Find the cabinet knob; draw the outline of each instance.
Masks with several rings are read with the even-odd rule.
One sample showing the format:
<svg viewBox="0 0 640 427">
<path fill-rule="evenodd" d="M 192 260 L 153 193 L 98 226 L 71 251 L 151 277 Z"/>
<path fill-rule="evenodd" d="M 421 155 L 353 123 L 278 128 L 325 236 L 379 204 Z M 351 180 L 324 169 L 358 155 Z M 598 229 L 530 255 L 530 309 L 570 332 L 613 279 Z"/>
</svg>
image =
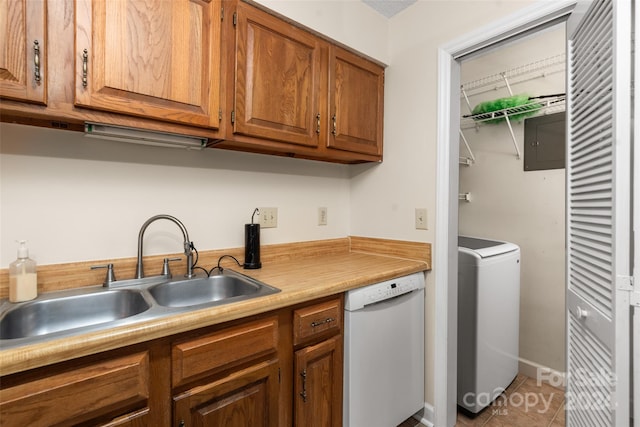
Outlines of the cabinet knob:
<svg viewBox="0 0 640 427">
<path fill-rule="evenodd" d="M 588 311 L 580 307 L 577 307 L 575 310 L 575 314 L 578 319 L 585 319 L 588 315 Z"/>
</svg>

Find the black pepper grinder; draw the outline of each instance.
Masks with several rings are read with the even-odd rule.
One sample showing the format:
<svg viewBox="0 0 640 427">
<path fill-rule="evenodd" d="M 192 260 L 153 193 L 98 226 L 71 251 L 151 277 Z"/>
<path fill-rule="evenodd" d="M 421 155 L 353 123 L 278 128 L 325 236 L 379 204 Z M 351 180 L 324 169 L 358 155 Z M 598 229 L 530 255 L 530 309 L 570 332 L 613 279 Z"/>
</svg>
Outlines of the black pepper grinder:
<svg viewBox="0 0 640 427">
<path fill-rule="evenodd" d="M 243 268 L 248 269 L 257 269 L 261 268 L 260 255 L 260 224 L 254 224 L 254 216 L 259 213 L 259 209 L 256 207 L 252 215 L 250 224 L 245 224 L 245 255 Z"/>
</svg>

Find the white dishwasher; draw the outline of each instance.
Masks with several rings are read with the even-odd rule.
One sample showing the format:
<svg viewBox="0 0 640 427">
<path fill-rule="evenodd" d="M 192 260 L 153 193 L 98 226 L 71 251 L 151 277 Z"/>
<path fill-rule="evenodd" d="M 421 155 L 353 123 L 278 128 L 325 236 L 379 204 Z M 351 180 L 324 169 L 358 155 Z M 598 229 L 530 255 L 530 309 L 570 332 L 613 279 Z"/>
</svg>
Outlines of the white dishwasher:
<svg viewBox="0 0 640 427">
<path fill-rule="evenodd" d="M 345 302 L 345 349 L 343 427 L 395 427 L 424 407 L 424 274 L 420 272 L 347 292 Z"/>
</svg>

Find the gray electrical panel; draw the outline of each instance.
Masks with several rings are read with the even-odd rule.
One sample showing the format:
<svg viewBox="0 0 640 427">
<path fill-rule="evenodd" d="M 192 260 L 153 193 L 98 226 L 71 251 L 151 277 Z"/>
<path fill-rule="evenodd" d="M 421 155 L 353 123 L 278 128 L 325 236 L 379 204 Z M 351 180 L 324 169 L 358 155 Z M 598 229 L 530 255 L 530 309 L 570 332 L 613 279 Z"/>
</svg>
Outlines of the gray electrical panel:
<svg viewBox="0 0 640 427">
<path fill-rule="evenodd" d="M 566 127 L 566 116 L 564 112 L 525 119 L 524 158 L 524 171 L 529 171 L 555 169 L 560 169 L 565 167 Z"/>
</svg>

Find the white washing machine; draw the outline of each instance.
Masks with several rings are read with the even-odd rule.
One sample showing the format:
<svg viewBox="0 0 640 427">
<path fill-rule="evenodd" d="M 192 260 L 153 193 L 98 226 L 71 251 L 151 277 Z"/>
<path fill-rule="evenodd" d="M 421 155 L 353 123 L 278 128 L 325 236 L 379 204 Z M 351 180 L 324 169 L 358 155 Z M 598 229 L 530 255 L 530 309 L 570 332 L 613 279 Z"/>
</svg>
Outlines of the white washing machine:
<svg viewBox="0 0 640 427">
<path fill-rule="evenodd" d="M 457 397 L 458 405 L 473 413 L 477 413 L 487 406 L 506 389 L 515 378 L 518 370 L 520 276 L 520 248 L 513 243 L 463 236 L 458 237 L 458 348 Z"/>
</svg>

